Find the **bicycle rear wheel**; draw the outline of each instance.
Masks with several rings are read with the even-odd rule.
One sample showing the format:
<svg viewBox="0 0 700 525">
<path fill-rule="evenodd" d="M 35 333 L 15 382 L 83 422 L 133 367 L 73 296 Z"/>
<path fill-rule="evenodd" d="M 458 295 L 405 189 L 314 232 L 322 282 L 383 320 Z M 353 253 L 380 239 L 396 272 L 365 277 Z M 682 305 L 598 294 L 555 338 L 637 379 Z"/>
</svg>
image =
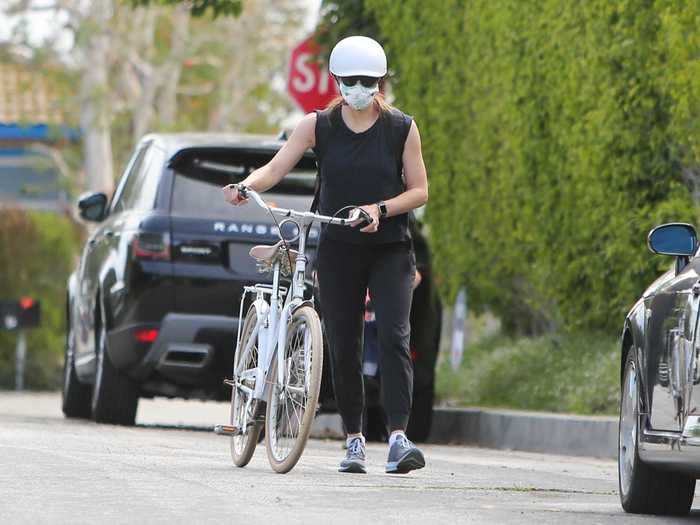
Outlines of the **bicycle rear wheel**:
<svg viewBox="0 0 700 525">
<path fill-rule="evenodd" d="M 292 315 L 287 328 L 287 336 L 285 348 L 276 350 L 285 352 L 282 361 L 284 367 L 281 385 L 277 379 L 278 355 L 274 357 L 269 377 L 272 381 L 268 395 L 267 406 L 265 440 L 268 458 L 273 470 L 279 473 L 286 473 L 296 465 L 305 447 L 317 409 L 323 363 L 323 350 L 321 324 L 316 312 L 311 306 L 304 306 L 297 309 Z"/>
<path fill-rule="evenodd" d="M 254 453 L 263 424 L 255 419 L 256 414 L 257 400 L 251 399 L 255 386 L 256 378 L 255 374 L 258 363 L 258 340 L 253 341 L 250 351 L 246 356 L 241 355 L 246 347 L 248 342 L 252 336 L 257 320 L 257 310 L 251 306 L 246 316 L 241 333 L 240 343 L 236 349 L 234 359 L 234 367 L 230 421 L 231 425 L 238 428 L 242 428 L 242 433 L 231 437 L 231 455 L 234 464 L 239 467 L 243 467 L 248 464 Z M 240 374 L 236 374 L 238 363 L 244 358 L 244 363 Z"/>
</svg>

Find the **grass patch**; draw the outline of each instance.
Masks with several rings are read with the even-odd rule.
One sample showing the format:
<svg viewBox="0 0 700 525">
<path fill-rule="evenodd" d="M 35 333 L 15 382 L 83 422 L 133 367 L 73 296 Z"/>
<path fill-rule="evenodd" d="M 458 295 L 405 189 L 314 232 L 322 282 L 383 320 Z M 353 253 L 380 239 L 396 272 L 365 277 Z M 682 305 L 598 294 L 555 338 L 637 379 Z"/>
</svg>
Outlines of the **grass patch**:
<svg viewBox="0 0 700 525">
<path fill-rule="evenodd" d="M 466 347 L 461 367 L 454 372 L 446 358 L 438 365 L 436 392 L 439 402 L 454 406 L 477 406 L 585 414 L 616 414 L 618 410 L 620 353 L 618 339 L 608 336 L 584 334 L 515 339 L 499 336 L 489 337 Z"/>
</svg>

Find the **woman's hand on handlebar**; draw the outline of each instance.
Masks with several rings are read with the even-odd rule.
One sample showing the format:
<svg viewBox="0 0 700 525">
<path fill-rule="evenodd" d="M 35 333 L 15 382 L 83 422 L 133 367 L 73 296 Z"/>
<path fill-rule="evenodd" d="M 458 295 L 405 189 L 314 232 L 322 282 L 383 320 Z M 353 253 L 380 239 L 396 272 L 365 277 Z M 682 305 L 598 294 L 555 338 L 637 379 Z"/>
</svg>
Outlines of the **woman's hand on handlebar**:
<svg viewBox="0 0 700 525">
<path fill-rule="evenodd" d="M 248 198 L 243 198 L 238 189 L 237 185 L 233 184 L 230 184 L 222 188 L 225 200 L 232 205 L 237 206 L 248 202 Z"/>
<path fill-rule="evenodd" d="M 362 210 L 372 219 L 370 223 L 360 229 L 361 232 L 370 233 L 374 233 L 378 231 L 379 225 L 379 210 L 377 204 L 372 204 L 368 205 L 360 206 L 358 208 Z M 362 224 L 366 224 L 365 220 Z"/>
</svg>

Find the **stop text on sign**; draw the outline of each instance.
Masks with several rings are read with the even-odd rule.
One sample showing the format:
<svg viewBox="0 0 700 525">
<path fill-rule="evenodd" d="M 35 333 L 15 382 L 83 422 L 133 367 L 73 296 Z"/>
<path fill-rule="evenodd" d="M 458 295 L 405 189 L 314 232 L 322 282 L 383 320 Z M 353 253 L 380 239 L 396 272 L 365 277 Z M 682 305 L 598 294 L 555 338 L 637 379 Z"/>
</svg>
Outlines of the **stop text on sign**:
<svg viewBox="0 0 700 525">
<path fill-rule="evenodd" d="M 290 63 L 287 87 L 289 93 L 303 111 L 308 112 L 326 107 L 338 94 L 336 83 L 326 68 L 321 68 L 314 58 L 318 54 L 319 48 L 312 36 L 295 47 L 292 51 L 290 58 Z"/>
<path fill-rule="evenodd" d="M 300 93 L 307 93 L 316 89 L 321 96 L 328 92 L 328 88 L 332 81 L 331 75 L 324 69 L 319 68 L 315 63 L 311 63 L 313 55 L 309 53 L 302 53 L 295 58 L 294 70 L 297 74 L 292 76 L 291 82 L 295 90 Z"/>
</svg>

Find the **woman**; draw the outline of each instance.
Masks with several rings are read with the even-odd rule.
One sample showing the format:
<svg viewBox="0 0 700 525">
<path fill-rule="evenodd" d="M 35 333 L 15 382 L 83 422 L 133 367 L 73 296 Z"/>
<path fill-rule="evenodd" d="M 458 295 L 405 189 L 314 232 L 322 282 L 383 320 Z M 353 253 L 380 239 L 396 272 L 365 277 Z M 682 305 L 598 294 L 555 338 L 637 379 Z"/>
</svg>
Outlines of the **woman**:
<svg viewBox="0 0 700 525">
<path fill-rule="evenodd" d="M 286 143 L 269 163 L 251 173 L 241 184 L 260 192 L 272 188 L 293 168 L 308 148 L 313 148 L 318 158 L 320 178 L 319 212 L 330 216 L 344 206 L 357 205 L 372 217 L 372 222 L 361 229 L 330 225 L 324 229 L 318 251 L 317 260 L 320 300 L 326 333 L 332 355 L 334 384 L 338 407 L 347 433 L 347 452 L 340 464 L 340 472 L 365 472 L 365 439 L 361 432 L 364 399 L 362 369 L 362 340 L 365 291 L 369 289 L 373 302 L 382 354 L 381 360 L 383 400 L 391 433 L 386 473 L 405 473 L 425 466 L 423 454 L 405 436 L 412 396 L 412 367 L 409 349 L 410 328 L 409 319 L 415 270 L 415 258 L 408 229 L 408 212 L 426 203 L 428 196 L 427 179 L 417 126 L 412 119 L 386 103 L 380 92 L 380 85 L 387 72 L 386 56 L 380 44 L 368 37 L 354 36 L 341 40 L 332 51 L 329 64 L 342 96 L 325 110 L 305 115 Z M 244 202 L 233 184 L 224 188 L 225 197 L 230 204 L 238 205 Z"/>
</svg>

